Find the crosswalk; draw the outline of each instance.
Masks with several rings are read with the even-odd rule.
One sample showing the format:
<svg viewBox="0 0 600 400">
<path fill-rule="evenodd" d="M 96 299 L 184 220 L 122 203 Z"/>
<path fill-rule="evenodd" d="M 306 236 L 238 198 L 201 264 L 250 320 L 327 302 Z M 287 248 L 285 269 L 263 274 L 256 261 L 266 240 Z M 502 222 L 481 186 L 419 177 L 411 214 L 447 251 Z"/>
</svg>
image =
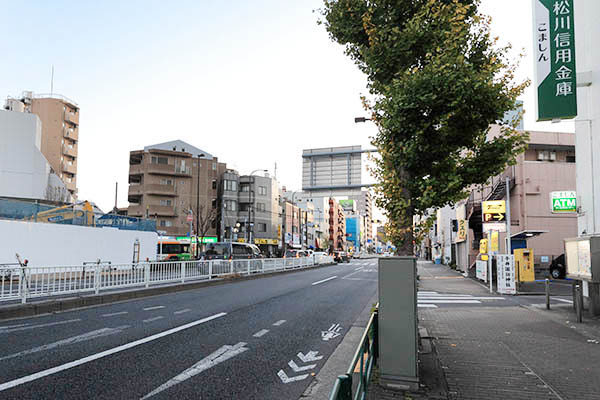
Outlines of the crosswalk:
<svg viewBox="0 0 600 400">
<path fill-rule="evenodd" d="M 480 296 L 476 296 L 465 294 L 443 294 L 433 291 L 418 291 L 418 308 L 438 308 L 438 305 L 443 304 L 469 305 L 476 304 L 482 304 L 483 301 L 492 300 L 504 300 L 504 297 Z"/>
</svg>

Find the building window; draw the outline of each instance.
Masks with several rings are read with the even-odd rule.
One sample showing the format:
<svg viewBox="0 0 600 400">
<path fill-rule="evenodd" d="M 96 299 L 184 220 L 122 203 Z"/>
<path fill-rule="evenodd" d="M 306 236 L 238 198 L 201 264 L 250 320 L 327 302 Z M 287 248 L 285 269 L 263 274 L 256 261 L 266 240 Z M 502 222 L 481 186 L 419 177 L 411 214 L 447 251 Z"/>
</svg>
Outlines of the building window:
<svg viewBox="0 0 600 400">
<path fill-rule="evenodd" d="M 292 233 L 298 233 L 298 227 L 296 226 L 292 226 Z"/>
<path fill-rule="evenodd" d="M 217 208 L 217 199 L 212 199 L 212 208 L 215 209 Z"/>
<path fill-rule="evenodd" d="M 224 190 L 227 191 L 237 191 L 237 182 L 233 180 L 224 180 Z"/>
<path fill-rule="evenodd" d="M 161 179 L 160 182 L 161 185 L 173 185 L 173 181 L 170 179 Z"/>
<path fill-rule="evenodd" d="M 267 195 L 267 188 L 264 186 L 259 186 L 258 189 L 258 194 L 263 196 Z"/>
<path fill-rule="evenodd" d="M 250 207 L 250 205 L 248 204 L 241 204 L 240 207 L 240 211 L 245 212 L 249 211 Z"/>
<path fill-rule="evenodd" d="M 259 211 L 264 212 L 265 210 L 265 203 L 257 203 L 256 206 L 257 211 Z"/>
<path fill-rule="evenodd" d="M 163 206 L 170 206 L 172 205 L 172 201 L 171 199 L 168 199 L 164 200 L 160 200 L 160 205 Z"/>
<path fill-rule="evenodd" d="M 575 154 L 567 154 L 566 157 L 566 162 L 569 163 L 576 163 L 576 158 Z"/>
<path fill-rule="evenodd" d="M 170 227 L 172 226 L 172 222 L 168 220 L 160 220 L 160 227 Z"/>
<path fill-rule="evenodd" d="M 237 202 L 233 200 L 226 200 L 225 203 L 225 210 L 232 211 L 236 211 L 237 207 L 236 208 Z"/>
<path fill-rule="evenodd" d="M 214 161 L 212 164 L 212 170 L 216 170 L 217 169 L 217 165 Z"/>
<path fill-rule="evenodd" d="M 240 185 L 240 192 L 249 192 L 250 190 L 250 185 L 245 184 L 241 184 L 243 185 Z"/>
<path fill-rule="evenodd" d="M 258 222 L 257 227 L 258 232 L 266 232 L 267 229 L 266 224 L 267 223 L 259 223 Z"/>
<path fill-rule="evenodd" d="M 168 163 L 168 158 L 166 157 L 152 156 L 151 159 L 151 163 L 154 164 L 167 165 Z"/>
<path fill-rule="evenodd" d="M 212 183 L 212 189 L 215 190 L 217 189 L 217 180 L 213 180 Z"/>
</svg>

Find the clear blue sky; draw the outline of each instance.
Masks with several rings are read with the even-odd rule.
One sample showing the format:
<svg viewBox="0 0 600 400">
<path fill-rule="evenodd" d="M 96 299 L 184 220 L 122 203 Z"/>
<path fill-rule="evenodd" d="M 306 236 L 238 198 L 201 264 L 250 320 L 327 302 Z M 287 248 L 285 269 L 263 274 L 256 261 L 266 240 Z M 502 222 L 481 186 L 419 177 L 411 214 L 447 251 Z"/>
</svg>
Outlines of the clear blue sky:
<svg viewBox="0 0 600 400">
<path fill-rule="evenodd" d="M 34 1 L 21 2 L 1 0 L 0 26 L 4 29 L 0 41 L 3 57 L 0 67 L 0 96 L 18 96 L 24 89 L 47 94 L 50 90 L 51 65 L 55 67 L 54 91 L 78 102 L 81 108 L 78 177 L 80 198 L 94 201 L 105 210 L 113 206 L 115 181 L 120 183 L 119 206 L 127 206 L 128 153 L 146 145 L 177 139 L 186 141 L 214 155 L 242 173 L 257 169 L 272 169 L 277 161 L 279 182 L 297 190 L 301 185 L 301 152 L 303 148 L 359 144 L 367 147 L 375 129 L 369 124 L 354 124 L 353 117 L 363 114 L 359 97 L 365 90 L 366 81 L 340 47 L 330 41 L 323 27 L 316 25 L 318 15 L 312 11 L 322 5 L 320 0 L 142 1 L 104 1 L 100 2 Z M 531 48 L 531 5 L 525 0 L 484 0 L 484 10 L 494 16 L 496 33 L 513 42 L 516 48 Z M 532 76 L 531 66 L 521 70 L 521 77 Z M 525 108 L 533 107 L 532 99 L 525 96 Z M 528 119 L 525 128 L 540 129 Z"/>
</svg>

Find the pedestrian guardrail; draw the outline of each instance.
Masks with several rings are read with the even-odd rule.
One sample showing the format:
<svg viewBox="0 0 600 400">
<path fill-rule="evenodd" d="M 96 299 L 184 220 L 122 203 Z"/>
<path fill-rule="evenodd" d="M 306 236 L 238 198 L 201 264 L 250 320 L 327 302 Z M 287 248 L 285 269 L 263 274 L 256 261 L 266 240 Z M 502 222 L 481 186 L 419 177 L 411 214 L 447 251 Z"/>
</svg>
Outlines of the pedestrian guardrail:
<svg viewBox="0 0 600 400">
<path fill-rule="evenodd" d="M 195 280 L 210 280 L 216 278 L 233 277 L 311 267 L 333 262 L 332 256 L 309 256 L 311 257 L 291 258 L 235 260 L 211 260 L 147 262 L 135 264 L 112 264 L 69 266 L 0 266 L 0 301 L 19 300 L 25 304 L 29 298 L 79 293 L 93 292 L 97 294 L 103 290 L 136 287 L 148 287 L 155 284 L 176 283 L 183 283 Z"/>
<path fill-rule="evenodd" d="M 376 363 L 378 355 L 378 313 L 377 308 L 372 314 L 350 365 L 345 375 L 340 375 L 336 380 L 334 386 L 330 395 L 329 400 L 365 400 L 373 368 Z M 358 380 L 353 396 L 353 378 L 356 373 Z"/>
</svg>

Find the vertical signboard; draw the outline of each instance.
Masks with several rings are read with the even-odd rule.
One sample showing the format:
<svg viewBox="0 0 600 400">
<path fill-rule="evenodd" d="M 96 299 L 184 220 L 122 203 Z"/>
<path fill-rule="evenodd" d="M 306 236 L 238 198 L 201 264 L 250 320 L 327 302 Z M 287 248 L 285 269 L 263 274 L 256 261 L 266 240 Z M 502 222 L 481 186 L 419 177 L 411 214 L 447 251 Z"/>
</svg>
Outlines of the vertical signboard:
<svg viewBox="0 0 600 400">
<path fill-rule="evenodd" d="M 464 242 L 467 238 L 467 221 L 464 219 L 459 219 L 458 222 L 458 230 L 456 238 L 456 242 Z"/>
<path fill-rule="evenodd" d="M 537 106 L 536 115 L 537 121 L 574 118 L 577 114 L 575 49 L 573 0 L 533 0 L 534 24 L 535 84 L 537 95 Z"/>
<path fill-rule="evenodd" d="M 477 260 L 476 263 L 476 278 L 484 281 L 487 282 L 487 262 L 485 261 Z"/>
<path fill-rule="evenodd" d="M 500 294 L 516 294 L 515 273 L 514 256 L 506 254 L 501 254 L 497 256 L 497 289 Z"/>
</svg>

